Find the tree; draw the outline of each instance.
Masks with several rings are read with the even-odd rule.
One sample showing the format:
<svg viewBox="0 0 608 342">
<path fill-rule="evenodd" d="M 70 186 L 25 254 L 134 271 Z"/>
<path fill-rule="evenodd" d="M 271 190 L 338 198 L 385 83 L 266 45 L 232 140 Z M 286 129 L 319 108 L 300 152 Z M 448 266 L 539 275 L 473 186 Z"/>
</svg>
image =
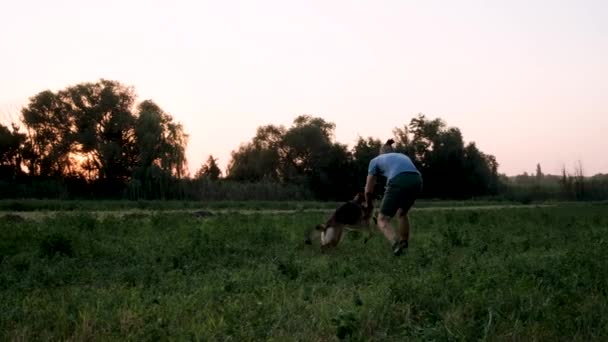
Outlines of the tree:
<svg viewBox="0 0 608 342">
<path fill-rule="evenodd" d="M 333 141 L 334 124 L 320 118 L 304 115 L 296 118 L 289 129 L 270 125 L 260 127 L 251 142 L 240 146 L 238 150 L 232 152 L 232 157 L 228 169 L 228 178 L 253 181 L 268 179 L 307 187 L 320 199 L 346 199 L 363 186 L 370 160 L 378 155 L 382 141 L 371 137 L 366 139 L 360 137 L 351 151 L 345 146 Z M 425 195 L 430 197 L 457 198 L 495 194 L 498 190 L 499 178 L 497 172 L 498 165 L 495 158 L 479 151 L 474 143 L 465 145 L 460 129 L 448 126 L 440 119 L 429 120 L 421 114 L 411 120 L 408 126 L 393 129 L 396 150 L 410 156 L 423 175 Z M 379 181 L 378 192 L 382 192 L 382 181 Z"/>
<path fill-rule="evenodd" d="M 409 125 L 402 128 L 397 128 L 393 131 L 397 145 L 397 150 L 410 156 L 423 175 L 425 196 L 448 198 L 463 198 L 496 193 L 498 187 L 497 160 L 492 155 L 487 155 L 478 150 L 474 143 L 465 145 L 460 129 L 453 127 L 449 127 L 440 119 L 429 120 L 422 113 L 410 121 Z"/>
<path fill-rule="evenodd" d="M 585 198 L 586 192 L 584 172 L 583 169 L 582 162 L 579 160 L 575 166 L 574 180 L 574 184 L 575 196 L 577 200 L 581 200 Z"/>
<path fill-rule="evenodd" d="M 285 156 L 285 152 L 283 146 L 283 141 L 286 131 L 283 126 L 266 125 L 258 128 L 254 137 L 251 142 L 240 146 L 238 150 L 231 153 L 231 159 L 228 165 L 227 172 L 228 178 L 241 181 L 258 181 L 265 179 L 276 181 L 280 181 L 282 176 L 280 173 L 282 160 Z"/>
<path fill-rule="evenodd" d="M 315 165 L 313 170 L 308 174 L 306 184 L 319 200 L 341 200 L 352 199 L 353 195 L 359 190 L 363 190 L 365 178 L 356 179 L 356 174 L 354 168 L 352 153 L 348 151 L 347 146 L 338 143 L 334 143 L 330 145 L 324 157 L 319 159 Z"/>
<path fill-rule="evenodd" d="M 380 148 L 383 144 L 381 140 L 370 137 L 366 139 L 359 137 L 356 143 L 353 147 L 352 152 L 353 157 L 352 168 L 357 186 L 364 187 L 364 183 L 368 174 L 368 169 L 370 161 L 377 156 L 378 156 Z M 383 177 L 376 182 L 375 192 L 376 196 L 380 197 L 386 183 L 386 179 Z"/>
<path fill-rule="evenodd" d="M 186 168 L 185 147 L 187 143 L 188 136 L 184 133 L 182 125 L 178 123 L 174 123 L 172 116 L 165 112 L 156 104 L 150 100 L 146 100 L 139 104 L 137 108 L 137 118 L 135 121 L 135 136 L 137 156 L 137 166 L 140 173 L 153 167 L 157 168 L 167 175 L 180 178 L 186 174 Z"/>
<path fill-rule="evenodd" d="M 397 128 L 399 127 L 393 129 L 393 134 L 395 143 L 394 147 L 396 152 L 402 153 L 407 155 L 411 158 L 415 156 L 414 144 L 413 146 L 410 131 L 407 125 L 402 128 Z"/>
<path fill-rule="evenodd" d="M 291 127 L 287 129 L 281 126 L 270 125 L 259 127 L 252 141 L 239 147 L 238 150 L 232 152 L 232 157 L 228 167 L 228 178 L 238 180 L 257 181 L 265 179 L 308 187 L 319 199 L 344 199 L 352 195 L 353 187 L 352 157 L 346 146 L 332 142 L 335 125 L 322 119 L 308 115 L 303 115 L 295 118 Z"/>
<path fill-rule="evenodd" d="M 315 169 L 319 166 L 321 161 L 330 150 L 332 144 L 331 140 L 335 125 L 324 120 L 307 115 L 302 115 L 295 119 L 292 126 L 287 130 L 282 126 L 267 125 L 258 128 L 255 136 L 251 142 L 240 146 L 238 150 L 232 152 L 232 157 L 228 167 L 228 177 L 232 179 L 255 181 L 266 179 L 291 183 L 304 184 Z"/>
<path fill-rule="evenodd" d="M 172 116 L 165 112 L 151 100 L 145 100 L 137 106 L 137 116 L 135 121 L 134 136 L 136 156 L 133 176 L 137 182 L 143 189 L 144 195 L 149 198 L 165 198 L 174 179 L 182 178 L 186 173 L 186 165 L 185 148 L 188 136 L 184 132 L 181 124 L 173 122 Z"/>
<path fill-rule="evenodd" d="M 537 163 L 536 170 L 536 176 L 535 174 L 537 181 L 538 181 L 542 180 L 544 175 L 543 175 L 540 163 Z"/>
<path fill-rule="evenodd" d="M 19 128 L 14 124 L 11 126 L 12 130 L 0 123 L 0 179 L 8 179 L 13 178 L 22 173 L 21 168 L 23 155 L 22 154 L 23 148 L 26 138 L 25 134 L 19 132 Z"/>
<path fill-rule="evenodd" d="M 465 149 L 465 174 L 467 178 L 465 183 L 467 187 L 468 197 L 473 196 L 493 195 L 497 194 L 499 186 L 499 179 L 497 171 L 498 164 L 494 156 L 485 154 L 477 149 L 475 143 L 469 143 Z"/>
<path fill-rule="evenodd" d="M 214 157 L 210 155 L 206 163 L 202 165 L 200 169 L 195 173 L 195 179 L 203 179 L 218 180 L 221 175 L 221 171 L 218 166 Z"/>
<path fill-rule="evenodd" d="M 284 180 L 301 184 L 305 184 L 307 179 L 314 173 L 319 171 L 324 158 L 330 152 L 335 124 L 326 122 L 323 118 L 317 118 L 307 115 L 297 116 L 292 126 L 285 134 L 282 141 L 283 155 L 281 159 L 280 172 Z"/>
<path fill-rule="evenodd" d="M 56 176 L 80 175 L 89 178 L 97 178 L 121 181 L 130 176 L 133 157 L 133 125 L 134 119 L 131 109 L 135 100 L 134 90 L 117 82 L 103 79 L 95 83 L 82 83 L 54 93 L 48 90 L 40 93 L 30 99 L 30 103 L 22 111 L 22 120 L 26 127 L 32 152 L 27 167 L 33 175 Z"/>
<path fill-rule="evenodd" d="M 116 183 L 123 183 L 132 175 L 135 158 L 135 143 L 134 126 L 135 118 L 132 111 L 136 98 L 133 88 L 121 84 L 117 81 L 101 80 L 95 83 L 82 83 L 57 92 L 65 111 L 72 116 L 76 127 L 75 135 L 76 145 L 73 153 L 78 154 L 84 161 L 79 164 L 80 170 L 86 170 L 88 178 L 94 177 Z"/>
<path fill-rule="evenodd" d="M 165 193 L 172 178 L 182 178 L 186 173 L 185 147 L 187 143 L 187 137 L 181 124 L 174 122 L 172 117 L 150 100 L 144 101 L 135 108 L 136 98 L 134 89 L 115 81 L 101 79 L 94 83 L 81 83 L 56 92 L 46 90 L 34 96 L 22 111 L 22 120 L 26 128 L 27 138 L 23 146 L 24 165 L 32 176 L 55 177 L 61 179 L 71 178 L 84 179 L 98 186 L 96 192 L 114 196 L 121 194 L 126 184 L 132 184 L 133 179 L 137 180 L 138 188 L 148 187 L 152 194 Z"/>
<path fill-rule="evenodd" d="M 65 176 L 73 171 L 73 162 L 70 155 L 76 142 L 76 126 L 75 119 L 71 112 L 66 109 L 59 95 L 48 90 L 40 93 L 31 98 L 29 105 L 22 110 L 22 121 L 27 128 L 28 142 L 28 148 L 32 151 L 25 163 L 31 175 L 52 176 Z"/>
<path fill-rule="evenodd" d="M 410 148 L 413 154 L 412 157 L 419 161 L 419 165 L 423 170 L 429 167 L 428 163 L 433 159 L 431 155 L 436 140 L 441 131 L 445 129 L 445 124 L 441 119 L 427 120 L 423 114 L 419 114 L 417 117 L 412 119 L 409 124 L 409 133 L 413 136 L 409 139 L 410 143 Z"/>
</svg>

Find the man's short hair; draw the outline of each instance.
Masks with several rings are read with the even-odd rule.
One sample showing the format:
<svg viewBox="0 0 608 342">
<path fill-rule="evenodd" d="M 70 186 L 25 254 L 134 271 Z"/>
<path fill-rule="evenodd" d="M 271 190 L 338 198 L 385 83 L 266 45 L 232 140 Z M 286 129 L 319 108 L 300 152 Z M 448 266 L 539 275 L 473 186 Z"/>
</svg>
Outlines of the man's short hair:
<svg viewBox="0 0 608 342">
<path fill-rule="evenodd" d="M 394 149 L 392 145 L 394 142 L 394 140 L 392 139 L 388 139 L 386 143 L 380 147 L 380 154 L 390 153 L 394 152 Z"/>
</svg>

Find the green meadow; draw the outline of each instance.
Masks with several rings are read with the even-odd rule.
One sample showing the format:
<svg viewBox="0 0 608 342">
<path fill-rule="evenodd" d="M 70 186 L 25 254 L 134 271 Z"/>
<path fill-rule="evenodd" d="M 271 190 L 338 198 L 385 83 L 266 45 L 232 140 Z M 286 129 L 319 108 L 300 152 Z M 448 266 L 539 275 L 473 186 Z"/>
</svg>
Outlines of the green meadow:
<svg viewBox="0 0 608 342">
<path fill-rule="evenodd" d="M 600 341 L 608 339 L 608 204 L 556 204 L 545 206 L 466 207 L 455 202 L 453 210 L 433 204 L 419 206 L 410 214 L 413 228 L 409 251 L 400 257 L 392 256 L 388 242 L 378 233 L 366 245 L 358 233 L 349 233 L 337 249 L 322 255 L 317 242 L 311 246 L 303 244 L 304 230 L 325 220 L 334 204 L 211 204 L 204 206 L 213 215 L 196 218 L 194 204 L 123 206 L 119 203 L 102 203 L 103 215 L 89 202 L 69 208 L 59 202 L 4 202 L 0 216 L 0 341 L 69 340 L 110 341 L 121 340 L 146 341 L 173 340 L 214 341 L 334 341 L 343 339 L 354 341 Z"/>
</svg>

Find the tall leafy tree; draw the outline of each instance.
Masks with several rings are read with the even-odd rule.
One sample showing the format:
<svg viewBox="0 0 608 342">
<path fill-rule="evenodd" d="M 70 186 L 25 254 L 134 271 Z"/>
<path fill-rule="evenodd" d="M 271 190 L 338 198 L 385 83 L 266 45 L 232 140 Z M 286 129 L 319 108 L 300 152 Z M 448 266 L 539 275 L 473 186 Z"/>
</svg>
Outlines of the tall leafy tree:
<svg viewBox="0 0 608 342">
<path fill-rule="evenodd" d="M 26 134 L 20 133 L 18 127 L 14 125 L 10 128 L 1 124 L 0 125 L 0 179 L 8 179 L 13 178 L 22 173 L 21 169 L 23 154 L 23 150 L 26 139 Z"/>
<path fill-rule="evenodd" d="M 431 197 L 454 198 L 467 198 L 473 196 L 495 194 L 498 188 L 497 162 L 494 156 L 487 155 L 478 150 L 475 144 L 471 143 L 465 146 L 463 137 L 459 129 L 454 127 L 448 127 L 442 119 L 436 119 L 430 120 L 421 114 L 411 120 L 408 126 L 393 130 L 398 150 L 409 155 L 423 174 L 424 182 L 424 195 Z"/>
<path fill-rule="evenodd" d="M 343 200 L 350 199 L 357 190 L 362 190 L 364 185 L 365 178 L 357 178 L 352 154 L 345 145 L 337 143 L 332 143 L 327 151 L 324 157 L 319 159 L 313 169 L 308 176 L 306 183 L 317 198 L 324 200 Z"/>
<path fill-rule="evenodd" d="M 206 163 L 202 165 L 200 169 L 195 173 L 195 179 L 201 179 L 218 180 L 221 175 L 221 171 L 215 159 L 211 154 L 208 158 Z"/>
<path fill-rule="evenodd" d="M 147 100 L 139 104 L 137 108 L 137 116 L 135 120 L 135 143 L 136 159 L 134 176 L 142 185 L 147 194 L 152 197 L 164 197 L 173 178 L 182 178 L 186 172 L 186 165 L 185 148 L 188 137 L 183 130 L 181 124 L 173 122 L 172 116 L 165 112 L 153 101 Z"/>
<path fill-rule="evenodd" d="M 536 169 L 536 173 L 535 176 L 537 181 L 541 181 L 543 179 L 544 175 L 542 171 L 540 163 L 537 163 Z"/>
<path fill-rule="evenodd" d="M 59 92 L 58 95 L 66 113 L 72 116 L 76 127 L 75 138 L 76 144 L 74 151 L 84 159 L 80 166 L 86 171 L 89 177 L 93 175 L 98 178 L 121 182 L 130 177 L 135 159 L 135 138 L 133 129 L 135 120 L 132 110 L 136 97 L 133 88 L 125 86 L 115 81 L 101 80 L 95 83 L 82 83 Z"/>
<path fill-rule="evenodd" d="M 267 125 L 258 128 L 254 137 L 251 142 L 242 145 L 235 151 L 231 152 L 231 159 L 228 165 L 227 172 L 228 178 L 243 181 L 259 181 L 263 179 L 278 181 L 282 179 L 281 168 L 282 160 L 285 156 L 283 141 L 286 130 L 283 126 Z"/>
<path fill-rule="evenodd" d="M 371 160 L 377 156 L 378 156 L 380 148 L 383 144 L 381 140 L 371 137 L 365 138 L 359 137 L 352 149 L 353 161 L 353 165 L 352 169 L 354 172 L 355 186 L 362 188 L 364 185 L 368 172 L 368 167 Z M 377 180 L 375 191 L 376 195 L 381 195 L 386 181 L 387 180 L 382 177 Z"/>
<path fill-rule="evenodd" d="M 336 124 L 326 122 L 325 120 L 307 115 L 303 115 L 296 118 L 292 126 L 285 134 L 283 138 L 283 146 L 285 153 L 282 159 L 281 168 L 281 173 L 286 180 L 298 183 L 305 183 L 312 174 L 319 171 L 321 164 L 330 151 L 332 144 L 333 131 Z"/>
<path fill-rule="evenodd" d="M 333 142 L 335 124 L 328 122 L 321 118 L 313 117 L 309 115 L 303 115 L 295 118 L 291 127 L 287 129 L 281 126 L 270 125 L 259 127 L 254 138 L 248 143 L 240 146 L 238 150 L 232 152 L 232 158 L 228 167 L 228 178 L 253 181 L 267 179 L 305 186 L 311 189 L 319 198 L 328 199 L 344 198 L 351 195 L 353 186 L 352 167 L 352 157 L 346 146 Z"/>
<path fill-rule="evenodd" d="M 136 97 L 134 89 L 117 82 L 103 79 L 93 83 L 83 83 L 68 87 L 55 93 L 48 90 L 35 95 L 22 111 L 22 118 L 28 136 L 23 148 L 24 165 L 33 176 L 78 177 L 92 181 L 102 186 L 98 190 L 118 195 L 125 185 L 134 178 L 153 187 L 158 187 L 162 184 L 165 191 L 172 178 L 182 178 L 186 173 L 185 147 L 187 143 L 187 137 L 181 124 L 174 122 L 172 117 L 152 101 L 145 101 L 135 107 Z"/>
<path fill-rule="evenodd" d="M 499 185 L 499 177 L 497 172 L 498 164 L 494 156 L 485 154 L 478 149 L 474 143 L 469 143 L 465 149 L 465 184 L 467 185 L 468 195 L 469 196 L 495 195 L 497 193 Z"/>
<path fill-rule="evenodd" d="M 31 175 L 52 176 L 64 176 L 73 172 L 73 161 L 71 157 L 76 141 L 77 129 L 74 115 L 65 106 L 59 95 L 48 90 L 40 93 L 31 98 L 29 104 L 22 111 L 22 121 L 27 128 L 28 142 L 31 152 L 26 163 Z"/>
<path fill-rule="evenodd" d="M 32 174 L 46 176 L 64 176 L 78 174 L 97 179 L 123 180 L 129 177 L 134 156 L 133 151 L 134 144 L 133 127 L 134 117 L 131 111 L 135 99 L 134 90 L 115 81 L 101 80 L 95 83 L 82 83 L 54 93 L 48 90 L 40 93 L 30 99 L 30 103 L 22 111 L 22 120 L 27 128 L 32 153 L 27 166 Z"/>
</svg>

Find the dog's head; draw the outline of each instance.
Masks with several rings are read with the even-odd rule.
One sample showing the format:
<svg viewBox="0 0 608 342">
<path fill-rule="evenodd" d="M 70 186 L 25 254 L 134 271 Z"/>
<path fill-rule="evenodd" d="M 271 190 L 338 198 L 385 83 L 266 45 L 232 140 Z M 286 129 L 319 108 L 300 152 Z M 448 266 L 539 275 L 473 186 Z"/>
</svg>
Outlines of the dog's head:
<svg viewBox="0 0 608 342">
<path fill-rule="evenodd" d="M 370 221 L 368 220 L 372 217 L 373 207 L 368 206 L 364 192 L 361 191 L 357 192 L 357 193 L 353 199 L 353 202 L 357 204 L 361 209 L 363 213 L 362 219 L 365 221 Z"/>
<path fill-rule="evenodd" d="M 362 205 L 366 202 L 365 195 L 362 191 L 358 191 L 360 192 L 357 192 L 353 199 L 354 202 L 360 205 Z"/>
</svg>

